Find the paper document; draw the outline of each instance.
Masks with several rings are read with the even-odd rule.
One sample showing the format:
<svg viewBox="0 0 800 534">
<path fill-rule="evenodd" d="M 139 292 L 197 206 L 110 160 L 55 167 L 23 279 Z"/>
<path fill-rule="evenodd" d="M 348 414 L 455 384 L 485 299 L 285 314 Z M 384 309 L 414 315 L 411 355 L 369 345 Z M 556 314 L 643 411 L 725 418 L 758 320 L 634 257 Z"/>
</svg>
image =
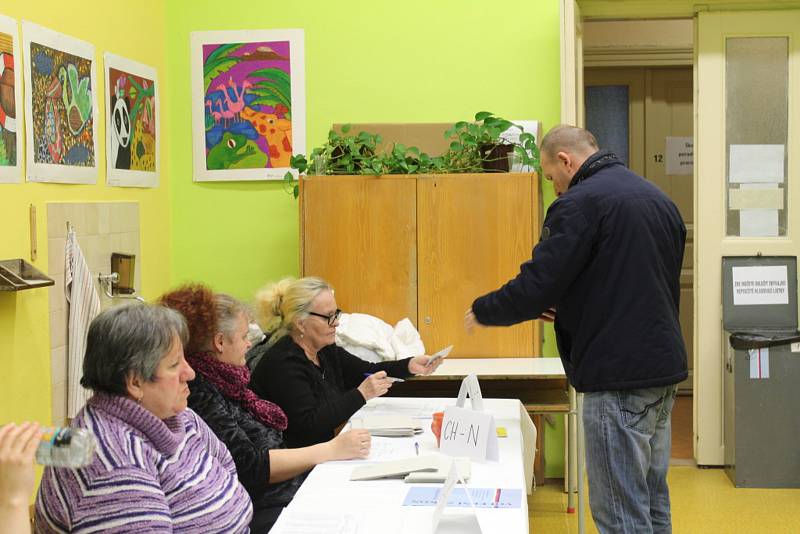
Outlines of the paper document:
<svg viewBox="0 0 800 534">
<path fill-rule="evenodd" d="M 451 351 L 454 345 L 450 345 L 432 355 L 429 360 L 427 366 L 431 365 L 440 359 L 443 359 L 447 357 Z"/>
<path fill-rule="evenodd" d="M 443 411 L 445 407 L 444 403 L 440 400 L 436 400 L 421 402 L 410 402 L 404 403 L 399 399 L 395 398 L 388 402 L 386 399 L 376 398 L 370 401 L 351 417 L 351 419 L 357 419 L 371 416 L 398 415 L 422 419 L 431 419 L 433 413 Z"/>
<path fill-rule="evenodd" d="M 314 512 L 298 508 L 285 508 L 269 533 L 274 534 L 356 534 L 358 525 L 355 517 L 349 514 L 333 512 Z"/>
<path fill-rule="evenodd" d="M 487 488 L 476 488 L 454 487 L 448 497 L 447 506 L 451 507 L 470 508 L 470 496 L 476 508 L 521 508 L 522 493 L 521 489 Z M 435 487 L 414 486 L 410 488 L 403 503 L 403 506 L 435 506 L 441 488 Z"/>
</svg>

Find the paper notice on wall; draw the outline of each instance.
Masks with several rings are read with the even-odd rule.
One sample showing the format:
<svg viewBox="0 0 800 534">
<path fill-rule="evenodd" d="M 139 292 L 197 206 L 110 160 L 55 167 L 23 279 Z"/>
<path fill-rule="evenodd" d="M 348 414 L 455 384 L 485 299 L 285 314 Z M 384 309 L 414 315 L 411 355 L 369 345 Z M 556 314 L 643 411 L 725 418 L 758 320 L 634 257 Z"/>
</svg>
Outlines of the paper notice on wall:
<svg viewBox="0 0 800 534">
<path fill-rule="evenodd" d="M 665 170 L 667 175 L 693 175 L 693 137 L 666 137 L 665 156 L 666 154 L 666 168 Z"/>
<path fill-rule="evenodd" d="M 537 145 L 540 145 L 540 131 L 541 125 L 540 121 L 532 120 L 511 120 L 512 123 L 523 128 L 521 130 L 515 126 L 513 126 L 501 134 L 500 138 L 512 144 L 518 144 L 521 132 L 533 134 Z M 524 169 L 522 163 L 514 159 L 513 167 L 509 169 L 512 172 L 528 172 L 533 169 Z"/>
<path fill-rule="evenodd" d="M 773 266 L 749 266 L 732 268 L 733 296 L 733 302 L 734 306 L 745 305 L 773 305 L 788 304 L 788 270 L 786 265 L 775 265 Z"/>
<path fill-rule="evenodd" d="M 784 196 L 783 189 L 779 188 L 776 184 L 741 184 L 740 189 L 733 188 L 729 189 L 729 208 L 734 210 L 751 209 L 765 209 L 776 210 L 783 209 L 784 203 Z M 747 185 L 758 186 L 767 186 L 765 187 L 746 187 Z"/>
<path fill-rule="evenodd" d="M 750 363 L 750 379 L 762 379 L 769 378 L 769 348 L 761 348 L 759 349 L 751 349 L 748 351 L 748 355 Z"/>
<path fill-rule="evenodd" d="M 800 352 L 800 342 L 795 342 L 797 343 L 791 343 L 790 348 L 791 346 L 791 352 Z"/>
<path fill-rule="evenodd" d="M 739 237 L 778 237 L 778 210 L 745 209 L 747 210 L 739 210 L 740 226 Z"/>
<path fill-rule="evenodd" d="M 736 145 L 731 144 L 729 158 L 729 183 L 784 183 L 784 168 L 785 146 L 776 144 L 764 145 L 758 144 Z"/>
</svg>

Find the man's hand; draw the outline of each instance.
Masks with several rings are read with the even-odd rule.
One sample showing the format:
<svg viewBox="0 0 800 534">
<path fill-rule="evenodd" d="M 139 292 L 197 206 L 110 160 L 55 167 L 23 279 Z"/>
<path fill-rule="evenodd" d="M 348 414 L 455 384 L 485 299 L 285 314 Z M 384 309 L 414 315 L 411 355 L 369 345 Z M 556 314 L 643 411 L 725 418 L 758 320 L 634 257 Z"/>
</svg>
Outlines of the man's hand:
<svg viewBox="0 0 800 534">
<path fill-rule="evenodd" d="M 472 330 L 476 327 L 486 327 L 480 323 L 475 316 L 471 308 L 466 311 L 464 318 L 464 322 L 465 328 L 468 333 L 472 333 Z"/>
<path fill-rule="evenodd" d="M 537 319 L 547 322 L 554 322 L 556 315 L 556 310 L 554 307 L 550 307 L 541 314 Z"/>
</svg>

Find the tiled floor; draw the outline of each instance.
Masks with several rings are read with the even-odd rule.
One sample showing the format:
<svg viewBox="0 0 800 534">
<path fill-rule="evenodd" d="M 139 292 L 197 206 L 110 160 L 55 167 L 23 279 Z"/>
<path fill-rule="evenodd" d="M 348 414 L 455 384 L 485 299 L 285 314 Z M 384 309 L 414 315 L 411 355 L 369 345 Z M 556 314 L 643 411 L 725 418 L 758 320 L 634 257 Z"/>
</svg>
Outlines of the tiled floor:
<svg viewBox="0 0 800 534">
<path fill-rule="evenodd" d="M 731 534 L 744 533 L 795 534 L 800 533 L 800 489 L 756 489 L 734 488 L 722 469 L 703 469 L 687 466 L 672 466 L 668 475 L 672 502 L 673 530 L 675 534 L 691 533 L 714 534 L 718 533 Z M 577 514 L 565 514 L 567 498 L 560 480 L 539 487 L 528 499 L 531 533 L 577 533 Z M 586 511 L 586 533 L 596 533 L 588 507 L 587 498 Z"/>
</svg>

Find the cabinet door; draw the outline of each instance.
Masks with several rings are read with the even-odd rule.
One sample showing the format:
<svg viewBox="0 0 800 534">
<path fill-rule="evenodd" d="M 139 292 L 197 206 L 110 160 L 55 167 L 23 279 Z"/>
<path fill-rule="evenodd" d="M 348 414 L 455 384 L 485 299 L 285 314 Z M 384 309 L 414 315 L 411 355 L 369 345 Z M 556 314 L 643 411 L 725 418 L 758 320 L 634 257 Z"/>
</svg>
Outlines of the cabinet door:
<svg viewBox="0 0 800 534">
<path fill-rule="evenodd" d="M 535 224 L 538 238 L 538 182 L 530 174 L 426 175 L 418 179 L 417 209 L 419 258 L 418 263 L 419 330 L 428 350 L 433 351 L 450 344 L 454 345 L 453 355 L 460 357 L 522 357 L 540 354 L 539 322 L 528 322 L 507 328 L 481 328 L 469 335 L 464 331 L 463 315 L 475 298 L 499 287 L 518 273 L 520 264 L 531 257 Z"/>
<path fill-rule="evenodd" d="M 381 318 L 392 325 L 406 317 L 417 324 L 417 254 L 416 181 L 414 177 L 332 176 L 315 176 L 304 180 L 302 190 L 302 269 L 304 276 L 321 276 L 333 285 L 338 306 L 346 312 L 366 313 Z"/>
</svg>

